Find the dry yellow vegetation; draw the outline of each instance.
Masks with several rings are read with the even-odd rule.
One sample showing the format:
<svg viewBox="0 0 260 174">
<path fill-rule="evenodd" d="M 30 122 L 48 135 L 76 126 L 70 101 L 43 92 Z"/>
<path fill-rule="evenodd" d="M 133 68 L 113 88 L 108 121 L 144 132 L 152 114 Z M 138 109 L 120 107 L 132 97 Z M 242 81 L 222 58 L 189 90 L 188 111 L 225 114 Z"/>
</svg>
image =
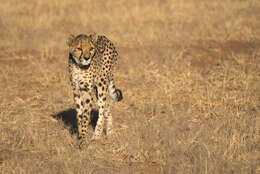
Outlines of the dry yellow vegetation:
<svg viewBox="0 0 260 174">
<path fill-rule="evenodd" d="M 60 174 L 91 173 L 118 173 L 122 174 L 133 173 L 170 174 L 179 173 L 184 174 L 193 173 L 235 173 L 252 174 L 260 172 L 260 12 L 260 1 L 256 0 L 165 0 L 157 1 L 119 0 L 115 1 L 67 0 L 62 1 L 42 0 L 13 0 L 5 1 L 1 0 L 0 9 L 0 173 L 6 174 L 51 173 Z M 77 149 L 77 138 L 75 130 L 75 111 L 73 107 L 72 90 L 69 83 L 67 69 L 68 53 L 66 42 L 68 34 L 91 33 L 94 32 L 105 35 L 114 42 L 120 55 L 119 66 L 115 74 L 117 85 L 123 92 L 124 98 L 122 102 L 113 104 L 111 109 L 114 117 L 114 126 L 115 134 L 109 139 L 105 137 L 91 144 L 84 150 Z M 89 136 L 93 135 L 93 129 L 89 126 Z"/>
</svg>

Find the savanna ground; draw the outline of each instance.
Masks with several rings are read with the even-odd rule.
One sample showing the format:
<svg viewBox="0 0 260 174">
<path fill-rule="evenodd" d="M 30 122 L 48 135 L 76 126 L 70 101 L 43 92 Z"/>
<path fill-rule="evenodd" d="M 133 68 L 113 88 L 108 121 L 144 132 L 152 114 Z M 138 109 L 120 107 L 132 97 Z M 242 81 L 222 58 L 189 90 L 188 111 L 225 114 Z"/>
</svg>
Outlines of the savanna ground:
<svg viewBox="0 0 260 174">
<path fill-rule="evenodd" d="M 196 0 L 130 1 L 123 0 L 113 1 L 96 1 L 84 0 L 74 1 L 28 0 L 22 1 L 14 0 L 6 1 L 1 0 L 0 5 L 0 173 L 6 174 L 51 173 L 59 174 L 92 173 L 163 173 L 168 174 L 183 173 L 248 173 L 252 174 L 260 172 L 260 103 L 260 0 L 235 0 L 217 1 Z M 94 32 L 105 35 L 114 42 L 120 55 L 119 66 L 115 74 L 117 86 L 123 91 L 124 97 L 123 102 L 113 103 L 111 110 L 114 117 L 114 135 L 110 138 L 103 137 L 100 141 L 94 142 L 82 151 L 77 148 L 77 136 L 75 132 L 75 112 L 73 104 L 72 91 L 69 83 L 67 69 L 68 54 L 66 39 L 70 33 L 76 34 Z M 89 126 L 89 136 L 93 135 L 93 128 Z"/>
</svg>

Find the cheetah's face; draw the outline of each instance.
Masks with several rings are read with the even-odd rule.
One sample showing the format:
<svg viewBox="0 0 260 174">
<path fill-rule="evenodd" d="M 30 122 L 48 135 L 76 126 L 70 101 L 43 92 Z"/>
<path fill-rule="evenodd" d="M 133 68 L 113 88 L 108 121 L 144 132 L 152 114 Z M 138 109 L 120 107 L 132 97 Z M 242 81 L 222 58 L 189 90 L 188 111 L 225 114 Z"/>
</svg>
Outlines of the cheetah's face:
<svg viewBox="0 0 260 174">
<path fill-rule="evenodd" d="M 79 35 L 75 37 L 71 35 L 68 41 L 69 51 L 71 55 L 75 61 L 79 66 L 89 66 L 94 56 L 95 56 L 96 50 L 90 38 L 86 35 Z"/>
</svg>

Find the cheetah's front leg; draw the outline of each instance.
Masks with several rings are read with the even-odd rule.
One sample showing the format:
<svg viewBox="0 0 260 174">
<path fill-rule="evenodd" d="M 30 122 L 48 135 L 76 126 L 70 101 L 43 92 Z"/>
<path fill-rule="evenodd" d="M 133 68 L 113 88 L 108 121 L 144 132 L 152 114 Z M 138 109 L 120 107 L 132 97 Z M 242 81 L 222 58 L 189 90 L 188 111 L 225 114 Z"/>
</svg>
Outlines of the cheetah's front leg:
<svg viewBox="0 0 260 174">
<path fill-rule="evenodd" d="M 78 95 L 76 94 L 74 94 L 74 98 L 76 105 L 77 116 L 78 126 L 78 130 L 80 143 L 80 147 L 87 143 L 86 142 L 87 129 L 90 119 L 90 113 L 92 109 L 92 104 L 93 98 L 88 90 L 84 89 L 82 89 Z"/>
<path fill-rule="evenodd" d="M 108 83 L 107 82 L 103 80 L 105 78 L 101 78 L 102 80 L 99 81 L 97 86 L 98 96 L 99 115 L 99 117 L 96 125 L 95 132 L 93 138 L 94 139 L 99 139 L 101 136 L 104 129 L 104 123 L 107 109 L 107 95 L 106 97 L 108 87 L 107 86 Z"/>
</svg>

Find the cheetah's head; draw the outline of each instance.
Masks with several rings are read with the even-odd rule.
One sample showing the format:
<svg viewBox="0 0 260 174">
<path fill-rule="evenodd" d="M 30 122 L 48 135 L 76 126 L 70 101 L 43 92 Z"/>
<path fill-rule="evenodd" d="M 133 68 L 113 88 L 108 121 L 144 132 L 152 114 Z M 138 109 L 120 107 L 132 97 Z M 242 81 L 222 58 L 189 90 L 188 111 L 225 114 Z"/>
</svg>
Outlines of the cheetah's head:
<svg viewBox="0 0 260 174">
<path fill-rule="evenodd" d="M 92 35 L 88 36 L 83 34 L 81 34 L 77 36 L 71 35 L 70 36 L 67 41 L 67 45 L 69 46 L 69 53 L 70 55 L 76 63 L 77 64 L 81 67 L 85 67 L 90 65 L 92 60 L 96 53 L 96 49 L 93 43 Z"/>
</svg>

